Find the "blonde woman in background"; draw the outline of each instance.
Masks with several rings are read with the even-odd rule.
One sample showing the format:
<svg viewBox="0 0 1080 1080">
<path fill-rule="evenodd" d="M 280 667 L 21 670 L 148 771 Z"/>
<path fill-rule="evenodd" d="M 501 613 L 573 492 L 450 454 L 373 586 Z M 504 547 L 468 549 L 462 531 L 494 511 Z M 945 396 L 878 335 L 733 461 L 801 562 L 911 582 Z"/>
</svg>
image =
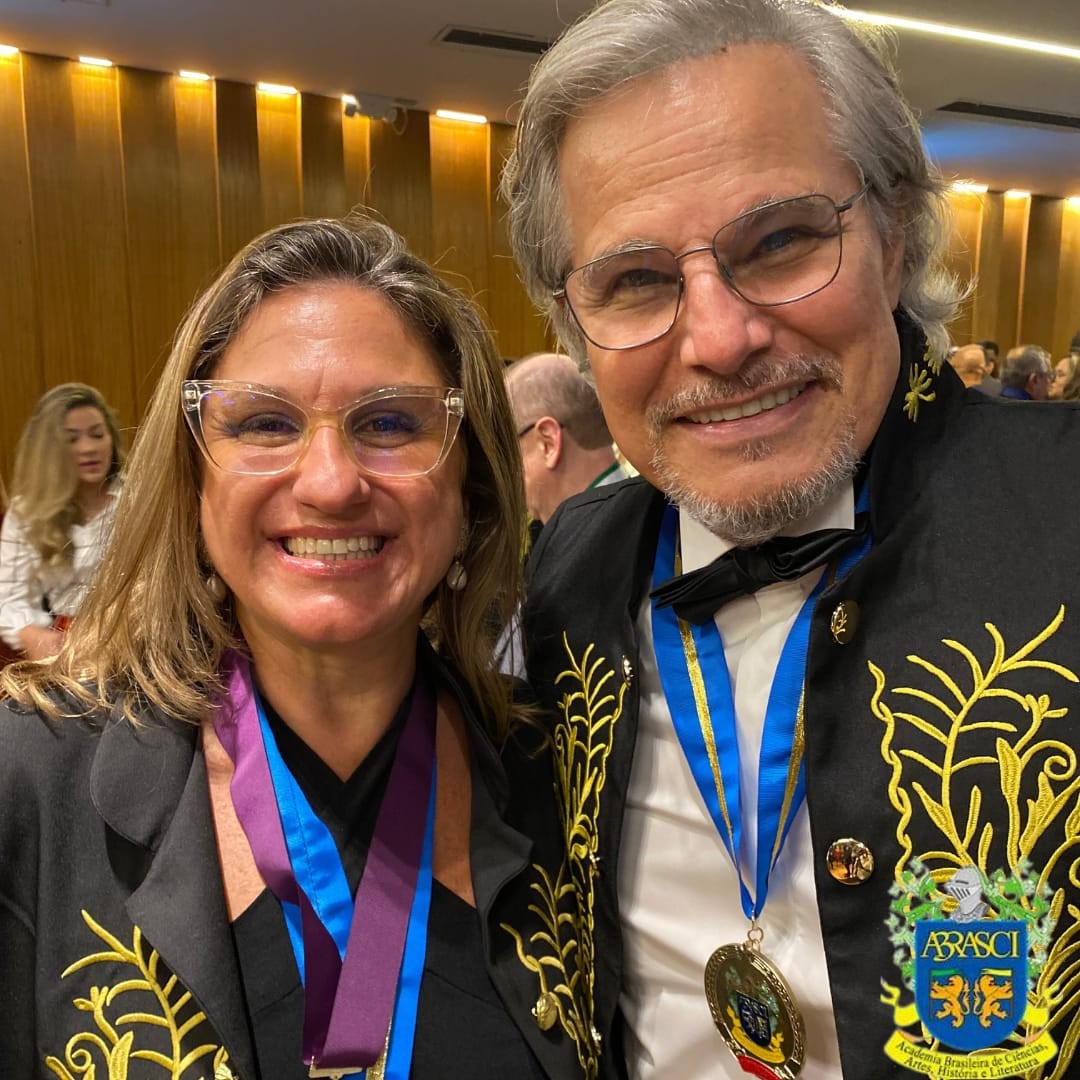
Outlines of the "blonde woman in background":
<svg viewBox="0 0 1080 1080">
<path fill-rule="evenodd" d="M 49 390 L 37 404 L 19 440 L 9 506 L 0 531 L 0 638 L 32 660 L 57 654 L 64 640 L 63 632 L 93 584 L 112 526 L 125 450 L 115 415 L 98 390 L 82 383 L 66 383 Z"/>
<path fill-rule="evenodd" d="M 1080 355 L 1068 353 L 1055 363 L 1055 380 L 1051 383 L 1048 393 L 1048 400 L 1065 400 L 1065 390 L 1072 380 L 1080 363 Z"/>
</svg>

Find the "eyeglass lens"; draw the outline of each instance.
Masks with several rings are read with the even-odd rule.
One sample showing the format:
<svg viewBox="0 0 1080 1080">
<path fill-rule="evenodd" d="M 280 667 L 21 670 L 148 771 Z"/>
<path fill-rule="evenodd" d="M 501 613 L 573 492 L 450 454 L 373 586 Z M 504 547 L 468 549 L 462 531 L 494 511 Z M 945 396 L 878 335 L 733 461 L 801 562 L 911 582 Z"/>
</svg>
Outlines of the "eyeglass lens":
<svg viewBox="0 0 1080 1080">
<path fill-rule="evenodd" d="M 225 471 L 253 474 L 269 474 L 287 470 L 300 458 L 316 425 L 326 421 L 310 420 L 299 406 L 276 395 L 235 388 L 204 389 L 199 403 L 199 419 L 204 446 L 211 460 Z M 362 468 L 376 475 L 395 476 L 421 475 L 432 470 L 440 461 L 448 441 L 450 414 L 444 397 L 403 394 L 360 403 L 337 419 L 342 441 Z"/>
<path fill-rule="evenodd" d="M 803 298 L 829 285 L 839 269 L 841 254 L 840 211 L 829 196 L 813 195 L 763 206 L 726 224 L 715 235 L 711 247 L 724 278 L 742 298 L 757 305 L 776 305 Z M 573 271 L 566 280 L 566 298 L 584 334 L 602 348 L 627 348 L 653 340 L 670 330 L 677 316 L 682 288 L 679 260 L 692 252 L 679 256 L 660 246 L 624 251 L 595 261 Z"/>
</svg>

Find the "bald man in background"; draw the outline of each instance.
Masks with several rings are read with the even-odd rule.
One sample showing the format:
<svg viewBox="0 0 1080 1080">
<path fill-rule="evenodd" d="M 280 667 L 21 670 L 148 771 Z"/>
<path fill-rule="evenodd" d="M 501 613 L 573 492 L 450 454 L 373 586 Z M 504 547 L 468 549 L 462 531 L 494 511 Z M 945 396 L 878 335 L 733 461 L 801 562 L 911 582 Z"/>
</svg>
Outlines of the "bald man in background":
<svg viewBox="0 0 1080 1080">
<path fill-rule="evenodd" d="M 523 462 L 527 506 L 531 516 L 543 524 L 564 500 L 584 490 L 616 482 L 628 476 L 616 460 L 611 438 L 596 393 L 570 357 L 558 353 L 533 354 L 510 365 L 506 373 L 506 384 L 517 427 Z"/>
<path fill-rule="evenodd" d="M 966 388 L 979 388 L 988 372 L 987 356 L 984 349 L 981 345 L 973 343 L 959 347 L 956 351 L 949 356 L 949 362 L 961 379 Z"/>
</svg>

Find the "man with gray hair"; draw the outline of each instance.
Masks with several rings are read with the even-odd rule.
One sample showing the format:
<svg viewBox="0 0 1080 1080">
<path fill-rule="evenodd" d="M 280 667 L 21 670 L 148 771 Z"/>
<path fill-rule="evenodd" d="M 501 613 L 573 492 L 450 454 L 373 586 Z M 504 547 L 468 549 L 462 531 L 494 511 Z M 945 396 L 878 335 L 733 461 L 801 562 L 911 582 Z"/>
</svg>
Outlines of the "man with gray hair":
<svg viewBox="0 0 1080 1080">
<path fill-rule="evenodd" d="M 596 393 L 570 356 L 541 352 L 512 363 L 506 370 L 506 384 L 521 447 L 527 508 L 537 522 L 545 523 L 562 501 L 584 490 L 615 482 L 626 477 L 615 458 L 610 435 Z"/>
<path fill-rule="evenodd" d="M 1002 384 L 1001 396 L 1009 399 L 1044 401 L 1048 399 L 1050 387 L 1056 375 L 1051 354 L 1039 345 L 1020 345 L 1007 352 L 1001 378 Z"/>
<path fill-rule="evenodd" d="M 1050 465 L 1080 451 L 1080 414 L 1066 406 L 1042 416 L 963 389 L 944 357 L 959 287 L 942 267 L 948 232 L 942 180 L 933 172 L 881 41 L 830 6 L 795 0 L 607 0 L 569 30 L 534 68 L 504 179 L 512 241 L 527 285 L 575 359 L 590 369 L 614 439 L 643 478 L 571 498 L 550 519 L 532 554 L 525 618 L 530 680 L 550 713 L 569 851 L 562 877 L 534 884 L 552 919 L 552 935 L 520 957 L 537 975 L 537 1017 L 554 985 L 589 985 L 588 1009 L 551 1026 L 594 1069 L 623 1050 L 632 1078 L 934 1076 L 1074 1075 L 1080 909 L 1068 898 L 1080 828 L 1079 582 L 1056 568 L 1080 509 L 1071 470 Z M 954 922 L 956 873 L 983 916 Z M 990 550 L 1024 550 L 1003 576 Z"/>
</svg>

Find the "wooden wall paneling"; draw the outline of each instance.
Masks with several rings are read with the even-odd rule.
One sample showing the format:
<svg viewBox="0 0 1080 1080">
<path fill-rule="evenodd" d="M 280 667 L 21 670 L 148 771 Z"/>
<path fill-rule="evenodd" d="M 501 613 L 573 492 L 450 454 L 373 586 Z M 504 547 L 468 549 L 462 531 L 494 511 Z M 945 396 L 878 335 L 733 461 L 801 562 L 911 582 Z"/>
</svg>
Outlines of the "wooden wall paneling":
<svg viewBox="0 0 1080 1080">
<path fill-rule="evenodd" d="M 488 277 L 489 208 L 488 201 L 488 125 L 441 119 L 431 116 L 430 132 L 433 263 L 444 279 L 473 299 L 490 314 L 490 297 Z"/>
<path fill-rule="evenodd" d="M 156 382 L 178 320 L 187 300 L 182 268 L 179 168 L 172 75 L 123 68 L 119 74 L 120 116 L 128 230 L 128 260 L 135 387 L 138 415 L 143 413 Z"/>
<path fill-rule="evenodd" d="M 360 116 L 346 117 L 341 115 L 341 130 L 343 150 L 346 209 L 371 206 L 370 175 L 370 144 L 371 122 L 369 118 Z"/>
<path fill-rule="evenodd" d="M 1057 301 L 1059 261 L 1062 235 L 1063 199 L 1034 196 L 1031 200 L 1023 292 L 1023 299 L 1020 336 L 1022 342 L 1037 344 L 1051 350 L 1054 338 L 1054 313 Z"/>
<path fill-rule="evenodd" d="M 987 193 L 982 196 L 982 212 L 975 289 L 972 306 L 971 339 L 1001 341 L 998 321 L 1004 217 L 1004 201 L 1001 193 Z"/>
<path fill-rule="evenodd" d="M 300 131 L 300 95 L 275 93 L 256 90 L 259 171 L 264 229 L 294 220 L 302 215 Z"/>
<path fill-rule="evenodd" d="M 513 142 L 514 127 L 506 124 L 490 124 L 489 129 L 489 263 L 488 274 L 490 298 L 489 308 L 501 355 L 507 359 L 515 359 L 536 352 L 554 350 L 555 340 L 544 317 L 534 306 L 521 283 L 518 269 L 510 248 L 506 222 L 507 208 L 498 193 L 499 178 Z"/>
<path fill-rule="evenodd" d="M 340 217 L 350 206 L 346 192 L 343 134 L 343 123 L 349 119 L 343 117 L 340 99 L 305 93 L 301 100 L 302 214 L 307 217 Z"/>
<path fill-rule="evenodd" d="M 1019 198 L 1003 198 L 1003 218 L 998 299 L 998 340 L 1003 358 L 1005 352 L 1019 343 L 1020 322 L 1030 200 Z"/>
<path fill-rule="evenodd" d="M 24 57 L 24 88 L 41 316 L 41 341 L 46 386 L 77 379 L 97 386 L 117 410 L 125 427 L 135 423 L 135 405 L 122 165 L 116 69 L 102 69 L 37 55 Z"/>
<path fill-rule="evenodd" d="M 408 109 L 403 125 L 394 126 L 381 120 L 371 120 L 370 125 L 370 204 L 388 224 L 404 236 L 410 249 L 420 257 L 430 261 L 433 256 L 431 167 L 428 113 Z"/>
<path fill-rule="evenodd" d="M 256 92 L 254 86 L 217 79 L 215 90 L 218 173 L 218 191 L 222 261 L 228 261 L 250 240 L 263 230 L 263 209 L 259 173 L 260 164 Z"/>
<path fill-rule="evenodd" d="M 11 479 L 16 441 L 37 399 L 45 389 L 39 337 L 39 318 L 31 198 L 23 101 L 22 55 L 0 59 L 0 174 L 3 178 L 3 196 L 0 200 L 0 254 L 6 271 L 0 275 L 0 373 L 3 381 L 0 396 L 0 479 L 5 483 Z"/>
<path fill-rule="evenodd" d="M 1063 210 L 1062 233 L 1059 267 L 1057 297 L 1052 350 L 1056 360 L 1068 352 L 1072 337 L 1080 331 L 1080 204 L 1066 200 Z"/>
<path fill-rule="evenodd" d="M 947 258 L 948 268 L 963 282 L 969 282 L 974 277 L 979 261 L 979 247 L 981 238 L 982 200 L 978 194 L 952 193 L 949 197 L 954 219 L 954 234 Z M 955 319 L 950 325 L 950 333 L 955 344 L 964 344 L 972 339 L 973 303 L 970 298 L 961 307 Z"/>
<path fill-rule="evenodd" d="M 215 276 L 223 261 L 218 193 L 218 167 L 216 121 L 216 88 L 213 81 L 197 82 L 178 78 L 173 79 L 173 90 L 177 153 L 179 214 L 178 259 L 181 306 L 176 318 L 177 325 L 183 313 Z"/>
</svg>

